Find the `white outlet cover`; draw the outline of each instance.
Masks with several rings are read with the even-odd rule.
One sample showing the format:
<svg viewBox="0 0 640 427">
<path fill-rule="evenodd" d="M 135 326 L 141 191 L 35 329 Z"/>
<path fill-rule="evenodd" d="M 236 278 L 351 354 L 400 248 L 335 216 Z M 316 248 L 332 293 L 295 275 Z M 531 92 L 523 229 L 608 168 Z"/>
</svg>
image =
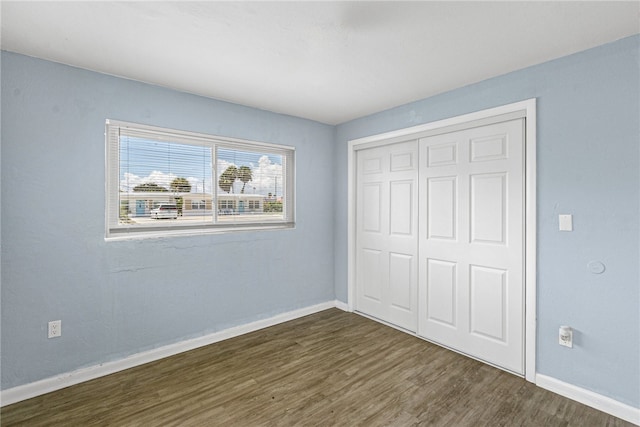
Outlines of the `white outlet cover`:
<svg viewBox="0 0 640 427">
<path fill-rule="evenodd" d="M 572 219 L 572 215 L 570 214 L 560 214 L 559 217 L 559 230 L 562 231 L 573 231 Z"/>
<path fill-rule="evenodd" d="M 52 321 L 48 322 L 48 338 L 53 338 L 62 336 L 61 335 L 61 320 L 56 320 L 58 321 Z"/>
<path fill-rule="evenodd" d="M 573 331 L 571 327 L 566 326 L 562 326 L 559 330 L 559 345 L 571 348 L 573 347 Z"/>
</svg>

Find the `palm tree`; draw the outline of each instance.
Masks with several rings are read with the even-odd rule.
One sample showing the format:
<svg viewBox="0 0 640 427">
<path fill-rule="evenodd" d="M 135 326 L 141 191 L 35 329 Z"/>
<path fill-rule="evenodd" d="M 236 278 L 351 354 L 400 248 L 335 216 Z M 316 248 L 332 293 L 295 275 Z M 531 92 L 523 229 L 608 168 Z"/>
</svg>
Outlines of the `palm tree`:
<svg viewBox="0 0 640 427">
<path fill-rule="evenodd" d="M 133 189 L 134 192 L 168 192 L 168 190 L 164 187 L 158 185 L 158 184 L 151 182 L 147 183 L 145 183 L 137 185 Z"/>
<path fill-rule="evenodd" d="M 248 182 L 252 181 L 252 169 L 247 166 L 241 166 L 238 170 L 237 175 L 237 179 L 238 179 L 243 182 L 243 187 L 242 185 L 241 193 L 244 193 L 245 187 Z"/>
<path fill-rule="evenodd" d="M 187 179 L 182 177 L 177 177 L 171 182 L 170 187 L 172 191 L 177 192 L 182 192 L 187 193 L 191 191 L 191 185 Z"/>
<path fill-rule="evenodd" d="M 225 192 L 230 193 L 233 188 L 233 184 L 238 176 L 238 170 L 235 165 L 231 165 L 221 174 L 218 183 L 220 188 Z"/>
</svg>

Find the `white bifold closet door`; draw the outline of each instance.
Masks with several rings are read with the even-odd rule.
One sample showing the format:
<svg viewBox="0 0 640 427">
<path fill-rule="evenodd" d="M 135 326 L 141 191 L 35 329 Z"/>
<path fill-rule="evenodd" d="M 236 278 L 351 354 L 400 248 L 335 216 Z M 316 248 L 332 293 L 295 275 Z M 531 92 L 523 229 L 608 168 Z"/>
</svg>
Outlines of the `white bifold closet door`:
<svg viewBox="0 0 640 427">
<path fill-rule="evenodd" d="M 356 310 L 413 332 L 417 332 L 418 211 L 418 142 L 415 140 L 357 151 L 356 250 Z"/>
<path fill-rule="evenodd" d="M 524 119 L 519 119 L 420 139 L 419 246 L 419 319 L 418 334 L 427 339 L 519 374 L 524 374 Z"/>
</svg>

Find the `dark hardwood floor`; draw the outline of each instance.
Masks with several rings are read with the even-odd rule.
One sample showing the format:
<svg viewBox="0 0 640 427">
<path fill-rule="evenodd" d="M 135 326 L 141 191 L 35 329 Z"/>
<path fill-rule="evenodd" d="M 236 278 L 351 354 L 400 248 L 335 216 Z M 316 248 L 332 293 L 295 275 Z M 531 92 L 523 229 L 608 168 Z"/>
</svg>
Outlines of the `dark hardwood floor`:
<svg viewBox="0 0 640 427">
<path fill-rule="evenodd" d="M 77 385 L 2 408 L 1 413 L 2 426 L 271 426 L 418 426 L 632 426 L 626 422 L 537 387 L 517 377 L 360 316 L 333 309 Z"/>
</svg>

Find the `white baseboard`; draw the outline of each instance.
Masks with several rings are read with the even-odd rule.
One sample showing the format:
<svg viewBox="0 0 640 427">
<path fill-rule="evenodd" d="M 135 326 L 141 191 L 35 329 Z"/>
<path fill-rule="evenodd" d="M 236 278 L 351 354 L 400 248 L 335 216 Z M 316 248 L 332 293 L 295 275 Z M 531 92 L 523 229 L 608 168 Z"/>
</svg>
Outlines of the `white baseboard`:
<svg viewBox="0 0 640 427">
<path fill-rule="evenodd" d="M 346 312 L 351 312 L 351 310 L 349 308 L 348 304 L 338 300 L 335 300 L 335 307 Z"/>
<path fill-rule="evenodd" d="M 135 354 L 122 359 L 85 368 L 4 390 L 0 391 L 0 406 L 5 406 L 83 382 L 87 381 L 174 355 L 272 326 L 331 308 L 338 308 L 344 310 L 345 303 L 335 300 L 279 314 L 269 318 L 234 327 L 201 337 L 191 339 Z"/>
<path fill-rule="evenodd" d="M 536 374 L 536 385 L 540 387 L 599 410 L 634 424 L 640 425 L 640 408 L 633 407 L 610 398 L 545 375 Z"/>
</svg>

